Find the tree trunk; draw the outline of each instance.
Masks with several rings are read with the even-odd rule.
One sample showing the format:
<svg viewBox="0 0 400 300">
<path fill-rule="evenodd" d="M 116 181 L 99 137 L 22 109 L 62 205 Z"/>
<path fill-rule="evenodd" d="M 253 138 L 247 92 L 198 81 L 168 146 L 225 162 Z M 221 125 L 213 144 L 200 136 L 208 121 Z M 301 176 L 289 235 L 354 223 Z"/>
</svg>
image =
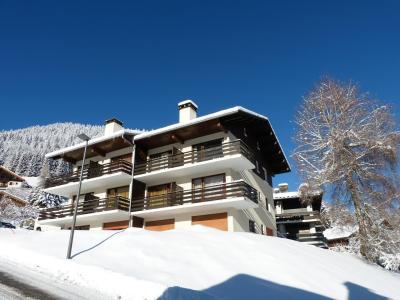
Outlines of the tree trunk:
<svg viewBox="0 0 400 300">
<path fill-rule="evenodd" d="M 351 173 L 347 177 L 346 182 L 347 180 L 347 185 L 351 195 L 351 198 L 353 202 L 355 210 L 355 214 L 359 228 L 358 232 L 360 241 L 360 254 L 367 258 L 368 256 L 368 251 L 367 226 L 365 216 L 365 212 L 363 212 L 362 207 L 361 200 L 359 194 L 357 190 L 356 184 Z"/>
</svg>

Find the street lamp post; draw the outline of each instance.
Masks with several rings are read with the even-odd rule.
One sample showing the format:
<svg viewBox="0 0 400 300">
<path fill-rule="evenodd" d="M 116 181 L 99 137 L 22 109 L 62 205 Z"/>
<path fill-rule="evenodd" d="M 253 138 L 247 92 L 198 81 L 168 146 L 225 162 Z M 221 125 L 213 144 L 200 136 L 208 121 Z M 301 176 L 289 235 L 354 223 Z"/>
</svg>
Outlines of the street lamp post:
<svg viewBox="0 0 400 300">
<path fill-rule="evenodd" d="M 79 183 L 77 196 L 76 198 L 74 210 L 72 227 L 71 228 L 69 241 L 67 255 L 67 259 L 71 259 L 71 254 L 74 235 L 78 206 L 81 190 L 82 181 L 84 166 L 86 155 L 87 150 L 88 142 L 90 139 L 87 135 L 83 134 L 79 134 L 78 136 L 81 140 L 85 141 L 85 145 L 82 163 L 81 168 Z"/>
</svg>

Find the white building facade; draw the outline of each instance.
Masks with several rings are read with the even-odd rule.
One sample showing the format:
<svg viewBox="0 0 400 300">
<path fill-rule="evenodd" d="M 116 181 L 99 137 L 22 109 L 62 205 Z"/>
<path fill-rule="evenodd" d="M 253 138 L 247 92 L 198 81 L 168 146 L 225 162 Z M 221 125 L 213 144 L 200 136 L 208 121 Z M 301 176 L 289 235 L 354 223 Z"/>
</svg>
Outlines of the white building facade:
<svg viewBox="0 0 400 300">
<path fill-rule="evenodd" d="M 200 117 L 197 116 L 198 107 L 193 101 L 187 100 L 179 103 L 179 123 L 147 132 L 140 132 L 124 129 L 120 121 L 113 119 L 107 121 L 104 136 L 90 140 L 88 144 L 87 159 L 82 163 L 84 144 L 76 145 L 50 153 L 46 157 L 53 159 L 62 159 L 74 165 L 74 173 L 47 179 L 45 192 L 61 195 L 70 200 L 61 207 L 42 210 L 35 226 L 43 229 L 67 229 L 71 227 L 74 203 L 79 182 L 79 172 L 83 164 L 84 172 L 81 195 L 79 199 L 77 223 L 78 229 L 123 229 L 129 226 L 140 227 L 150 230 L 166 230 L 199 224 L 227 231 L 241 231 L 272 235 L 276 235 L 276 228 L 272 186 L 272 176 L 291 170 L 275 134 L 267 118 L 241 107 L 236 107 Z"/>
</svg>

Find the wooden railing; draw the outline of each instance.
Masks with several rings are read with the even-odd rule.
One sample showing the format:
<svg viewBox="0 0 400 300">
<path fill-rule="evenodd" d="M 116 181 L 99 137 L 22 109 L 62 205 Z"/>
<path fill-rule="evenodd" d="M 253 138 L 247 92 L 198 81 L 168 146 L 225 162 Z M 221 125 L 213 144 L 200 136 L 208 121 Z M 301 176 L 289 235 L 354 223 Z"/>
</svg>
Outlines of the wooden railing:
<svg viewBox="0 0 400 300">
<path fill-rule="evenodd" d="M 80 215 L 88 214 L 110 210 L 114 210 L 117 209 L 127 211 L 129 210 L 129 199 L 119 196 L 111 196 L 107 198 L 97 199 L 79 199 L 77 214 Z M 40 210 L 39 215 L 39 220 L 52 219 L 60 218 L 64 217 L 73 216 L 75 204 L 70 204 L 57 207 L 49 208 Z"/>
<path fill-rule="evenodd" d="M 236 154 L 241 154 L 254 163 L 254 154 L 250 150 L 247 145 L 240 140 L 237 140 L 232 142 L 224 143 L 219 146 L 207 148 L 200 150 L 194 150 L 186 152 L 182 152 L 175 154 L 159 158 L 148 159 L 146 162 L 135 164 L 135 175 L 147 173 L 159 170 L 181 166 L 191 163 L 193 163 L 210 160 Z"/>
<path fill-rule="evenodd" d="M 152 196 L 143 198 L 132 199 L 132 211 L 139 211 L 151 209 L 175 206 L 219 200 L 237 197 L 245 197 L 258 204 L 259 199 L 259 195 L 258 191 L 243 181 L 235 182 L 212 186 L 200 189 L 196 189 L 184 190 L 167 193 L 162 195 Z"/>
<path fill-rule="evenodd" d="M 118 160 L 110 163 L 103 164 L 89 165 L 84 165 L 83 175 L 83 179 L 93 178 L 109 174 L 120 172 L 124 172 L 131 175 L 132 169 L 132 164 L 124 160 Z M 75 182 L 79 181 L 80 174 L 80 170 L 78 170 L 65 175 L 57 176 L 46 178 L 45 185 L 46 188 L 66 184 L 71 182 Z"/>
</svg>

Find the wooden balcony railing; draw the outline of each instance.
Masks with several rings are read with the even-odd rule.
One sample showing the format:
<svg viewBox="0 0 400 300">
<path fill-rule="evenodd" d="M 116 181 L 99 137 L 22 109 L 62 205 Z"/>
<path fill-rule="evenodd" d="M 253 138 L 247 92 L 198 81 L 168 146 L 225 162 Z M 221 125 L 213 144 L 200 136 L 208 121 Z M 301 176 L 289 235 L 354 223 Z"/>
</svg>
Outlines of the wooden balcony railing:
<svg viewBox="0 0 400 300">
<path fill-rule="evenodd" d="M 167 193 L 162 195 L 152 196 L 144 198 L 132 199 L 132 211 L 139 211 L 151 209 L 168 207 L 181 205 L 220 200 L 237 197 L 243 197 L 247 198 L 257 204 L 259 200 L 259 195 L 258 191 L 243 181 L 235 182 L 212 186 L 200 189 L 183 190 Z"/>
<path fill-rule="evenodd" d="M 123 172 L 131 175 L 132 169 L 132 164 L 124 160 L 118 160 L 110 163 L 103 164 L 89 165 L 84 165 L 83 175 L 83 179 L 93 178 L 105 175 L 119 172 Z M 45 185 L 46 188 L 66 184 L 71 182 L 75 182 L 79 181 L 80 174 L 80 170 L 78 170 L 65 175 L 57 176 L 46 178 Z"/>
<path fill-rule="evenodd" d="M 254 155 L 245 143 L 240 140 L 235 141 L 221 144 L 221 146 L 207 148 L 200 150 L 194 150 L 186 152 L 182 152 L 175 154 L 159 158 L 150 159 L 143 163 L 139 163 L 135 164 L 135 175 L 147 173 L 159 170 L 177 167 L 192 163 L 210 160 L 236 154 L 241 154 L 254 163 Z"/>
<path fill-rule="evenodd" d="M 104 211 L 117 209 L 127 211 L 129 210 L 129 199 L 119 196 L 111 196 L 107 198 L 97 199 L 82 199 L 79 201 L 77 213 L 79 215 L 89 214 Z M 60 218 L 64 217 L 73 216 L 74 210 L 74 204 L 69 204 L 57 207 L 49 208 L 40 210 L 39 215 L 39 220 L 52 219 Z"/>
</svg>

